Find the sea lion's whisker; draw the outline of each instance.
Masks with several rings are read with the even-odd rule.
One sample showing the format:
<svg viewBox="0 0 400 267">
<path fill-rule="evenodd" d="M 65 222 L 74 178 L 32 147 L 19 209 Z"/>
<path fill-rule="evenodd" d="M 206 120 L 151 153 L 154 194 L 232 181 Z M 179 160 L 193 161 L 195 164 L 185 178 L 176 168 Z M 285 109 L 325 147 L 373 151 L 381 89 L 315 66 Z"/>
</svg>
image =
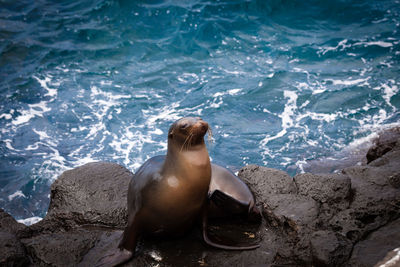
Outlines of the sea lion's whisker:
<svg viewBox="0 0 400 267">
<path fill-rule="evenodd" d="M 192 131 L 190 131 L 183 144 L 181 147 L 181 151 L 180 149 L 181 153 L 183 149 L 184 150 L 186 144 L 189 144 L 189 142 L 188 142 L 191 137 L 193 136 Z"/>
<path fill-rule="evenodd" d="M 214 140 L 211 127 L 209 127 L 207 131 L 208 137 L 207 136 L 207 140 L 209 143 L 213 143 Z"/>
<path fill-rule="evenodd" d="M 192 133 L 190 136 L 189 143 L 188 141 L 186 149 L 189 149 L 193 139 L 194 135 Z"/>
</svg>

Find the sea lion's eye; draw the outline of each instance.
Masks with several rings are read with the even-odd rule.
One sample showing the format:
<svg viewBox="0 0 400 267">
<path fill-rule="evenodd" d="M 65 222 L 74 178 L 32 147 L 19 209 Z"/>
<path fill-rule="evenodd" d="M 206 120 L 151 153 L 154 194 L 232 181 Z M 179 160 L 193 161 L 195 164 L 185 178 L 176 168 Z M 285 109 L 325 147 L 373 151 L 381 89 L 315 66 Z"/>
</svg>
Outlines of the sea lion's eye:
<svg viewBox="0 0 400 267">
<path fill-rule="evenodd" d="M 185 129 L 189 126 L 188 123 L 183 123 L 185 124 L 180 125 L 180 129 Z"/>
</svg>

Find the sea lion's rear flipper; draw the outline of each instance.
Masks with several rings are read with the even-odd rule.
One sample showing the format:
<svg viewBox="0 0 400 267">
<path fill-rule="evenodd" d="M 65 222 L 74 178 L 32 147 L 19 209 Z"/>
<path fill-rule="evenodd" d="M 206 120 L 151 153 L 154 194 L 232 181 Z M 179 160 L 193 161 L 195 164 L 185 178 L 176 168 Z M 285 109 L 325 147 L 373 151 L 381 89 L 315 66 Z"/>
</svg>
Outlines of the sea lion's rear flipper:
<svg viewBox="0 0 400 267">
<path fill-rule="evenodd" d="M 248 203 L 244 203 L 226 194 L 219 190 L 214 190 L 216 191 L 213 191 L 209 198 L 217 207 L 234 215 L 247 214 L 249 210 L 249 205 Z"/>
<path fill-rule="evenodd" d="M 208 245 L 214 247 L 226 250 L 250 250 L 258 248 L 261 245 L 255 244 L 257 245 L 241 246 L 234 246 L 217 243 L 211 240 L 209 236 L 207 231 L 208 227 L 208 222 L 207 209 L 204 209 L 203 215 L 202 218 L 202 233 L 204 242 Z"/>
</svg>

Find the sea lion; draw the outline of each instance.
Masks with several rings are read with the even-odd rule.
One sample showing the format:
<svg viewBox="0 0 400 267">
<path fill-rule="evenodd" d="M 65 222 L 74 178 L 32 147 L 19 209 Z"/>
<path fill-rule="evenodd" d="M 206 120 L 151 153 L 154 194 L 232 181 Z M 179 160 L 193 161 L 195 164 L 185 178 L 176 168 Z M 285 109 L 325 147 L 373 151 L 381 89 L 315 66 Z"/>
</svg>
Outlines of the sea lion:
<svg viewBox="0 0 400 267">
<path fill-rule="evenodd" d="M 244 247 L 233 247 L 220 244 L 216 244 L 209 239 L 207 233 L 207 218 L 208 192 L 211 179 L 211 166 L 208 152 L 204 140 L 204 136 L 209 129 L 208 123 L 199 118 L 188 117 L 179 120 L 172 124 L 168 132 L 168 147 L 166 156 L 156 156 L 146 161 L 137 171 L 130 182 L 128 190 L 128 220 L 118 249 L 102 258 L 96 266 L 114 266 L 127 261 L 133 256 L 139 236 L 148 235 L 155 235 L 174 236 L 181 235 L 191 228 L 196 220 L 202 218 L 203 238 L 206 243 L 212 246 L 224 249 L 232 249 L 239 250 L 255 248 L 259 245 Z"/>
<path fill-rule="evenodd" d="M 260 222 L 262 217 L 260 212 L 255 203 L 254 197 L 247 185 L 238 177 L 229 170 L 221 166 L 211 163 L 212 172 L 211 181 L 208 194 L 209 195 L 210 203 L 208 213 L 208 217 L 215 217 L 238 216 L 252 222 Z"/>
</svg>

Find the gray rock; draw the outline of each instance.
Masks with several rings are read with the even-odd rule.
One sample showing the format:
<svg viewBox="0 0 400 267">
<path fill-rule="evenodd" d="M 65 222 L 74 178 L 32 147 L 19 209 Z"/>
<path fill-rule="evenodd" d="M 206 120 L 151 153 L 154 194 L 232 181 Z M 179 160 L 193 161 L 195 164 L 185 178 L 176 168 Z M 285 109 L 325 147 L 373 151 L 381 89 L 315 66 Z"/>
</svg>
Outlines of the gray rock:
<svg viewBox="0 0 400 267">
<path fill-rule="evenodd" d="M 28 256 L 26 254 L 24 248 L 19 240 L 18 236 L 22 232 L 28 228 L 24 225 L 19 223 L 7 213 L 4 210 L 0 209 L 0 266 L 23 266 L 28 264 L 29 262 Z"/>
<path fill-rule="evenodd" d="M 397 248 L 388 252 L 384 258 L 376 264 L 375 263 L 374 267 L 383 267 L 381 266 L 389 267 L 393 267 L 400 266 L 400 247 Z"/>
<path fill-rule="evenodd" d="M 42 266 L 46 265 L 57 266 L 73 266 L 77 264 L 94 244 L 98 238 L 99 232 L 95 230 L 90 231 L 81 228 L 68 231 L 69 232 L 60 231 L 53 233 L 49 233 L 38 235 L 30 238 L 20 239 L 33 259 L 33 264 Z"/>
<path fill-rule="evenodd" d="M 395 173 L 394 175 L 389 176 L 389 184 L 395 188 L 398 189 L 400 189 L 400 171 L 399 173 Z"/>
<path fill-rule="evenodd" d="M 27 227 L 23 224 L 19 223 L 10 215 L 2 209 L 0 209 L 0 229 L 8 232 L 17 234 L 18 233 L 21 231 L 25 230 Z"/>
<path fill-rule="evenodd" d="M 351 185 L 351 181 L 349 177 L 343 175 L 333 174 L 328 174 L 318 175 L 307 173 L 295 175 L 294 180 L 298 189 L 298 193 L 301 195 L 308 196 L 321 203 L 328 203 L 332 207 L 334 206 L 343 209 L 347 208 L 349 204 L 349 200 Z"/>
<path fill-rule="evenodd" d="M 0 266 L 25 266 L 29 264 L 29 260 L 21 243 L 15 234 L 8 232 L 4 231 L 0 231 Z"/>
<path fill-rule="evenodd" d="M 367 164 L 381 157 L 388 152 L 391 151 L 396 144 L 397 141 L 400 137 L 400 127 L 396 127 L 391 129 L 390 129 L 380 133 L 379 134 L 378 138 L 377 138 L 372 142 L 374 142 L 373 146 L 369 149 L 366 156 L 367 160 Z"/>
<path fill-rule="evenodd" d="M 390 153 L 386 153 L 382 155 L 373 161 L 368 164 L 368 166 L 378 167 L 381 166 L 386 165 L 386 168 L 390 168 L 395 169 L 396 167 L 395 160 L 399 158 L 400 152 L 400 138 L 393 144 L 395 145 L 391 148 Z"/>
<path fill-rule="evenodd" d="M 259 166 L 255 165 L 249 165 L 244 167 L 239 171 L 238 176 L 245 181 L 254 192 L 256 199 L 262 201 L 267 198 L 271 194 L 285 194 L 296 193 L 296 188 L 292 178 L 286 172 L 274 169 Z"/>
<path fill-rule="evenodd" d="M 352 184 L 352 200 L 349 209 L 340 212 L 334 216 L 330 222 L 333 229 L 340 231 L 353 241 L 357 241 L 371 231 L 376 229 L 386 224 L 396 218 L 400 216 L 400 190 L 393 187 L 390 183 L 390 178 L 394 173 L 398 173 L 400 166 L 400 158 L 397 151 L 391 151 L 382 157 L 388 157 L 389 161 L 385 164 L 378 167 L 370 165 L 366 166 L 353 166 L 342 171 L 351 178 Z"/>
<path fill-rule="evenodd" d="M 316 226 L 319 210 L 317 202 L 310 198 L 304 196 L 292 194 L 274 194 L 269 197 L 264 204 L 263 211 L 264 219 L 272 226 L 280 228 L 286 232 L 290 232 L 296 234 L 303 231 L 307 228 L 311 229 Z"/>
<path fill-rule="evenodd" d="M 398 220 L 392 222 L 372 233 L 364 240 L 357 243 L 354 247 L 349 264 L 352 266 L 364 267 L 369 266 L 373 266 L 384 259 L 387 253 L 395 249 L 400 247 L 400 219 L 396 219 Z"/>
<path fill-rule="evenodd" d="M 313 233 L 310 240 L 310 245 L 312 256 L 314 266 L 341 266 L 346 263 L 350 255 L 352 244 L 349 240 L 331 231 L 327 231 L 321 230 Z"/>
<path fill-rule="evenodd" d="M 85 224 L 100 224 L 120 227 L 124 227 L 126 223 L 127 191 L 128 186 L 133 174 L 125 168 L 117 164 L 101 162 L 87 164 L 83 166 L 65 172 L 51 185 L 51 199 L 48 213 L 48 217 L 60 219 L 66 221 L 72 221 L 78 225 Z"/>
</svg>

